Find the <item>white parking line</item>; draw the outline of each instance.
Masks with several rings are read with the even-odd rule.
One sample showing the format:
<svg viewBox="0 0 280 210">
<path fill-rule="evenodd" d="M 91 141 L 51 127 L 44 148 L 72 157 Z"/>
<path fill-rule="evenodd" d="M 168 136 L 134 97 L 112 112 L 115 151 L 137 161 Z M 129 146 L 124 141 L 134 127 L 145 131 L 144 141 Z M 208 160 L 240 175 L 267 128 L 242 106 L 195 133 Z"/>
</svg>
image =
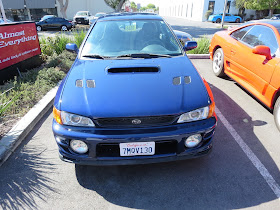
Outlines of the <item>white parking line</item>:
<svg viewBox="0 0 280 210">
<path fill-rule="evenodd" d="M 256 168 L 260 173 L 267 183 L 279 200 L 280 196 L 280 187 L 265 167 L 258 158 L 244 141 L 237 132 L 230 124 L 217 107 L 216 107 L 215 111 L 220 120 L 232 136 L 234 139 L 239 145 L 243 151 L 251 161 Z"/>
</svg>

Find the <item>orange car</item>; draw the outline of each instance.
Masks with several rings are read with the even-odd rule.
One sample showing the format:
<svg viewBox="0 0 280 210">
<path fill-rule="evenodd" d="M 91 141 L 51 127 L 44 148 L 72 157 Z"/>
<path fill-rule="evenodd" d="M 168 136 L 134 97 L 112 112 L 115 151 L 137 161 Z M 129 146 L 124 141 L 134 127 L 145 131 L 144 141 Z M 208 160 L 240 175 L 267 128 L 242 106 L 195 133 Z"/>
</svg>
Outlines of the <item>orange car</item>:
<svg viewBox="0 0 280 210">
<path fill-rule="evenodd" d="M 212 66 L 214 74 L 219 77 L 227 75 L 237 82 L 273 111 L 275 121 L 278 128 L 280 131 L 280 53 L 279 49 L 280 37 L 280 21 L 271 20 L 261 21 L 250 22 L 230 31 L 221 31 L 216 33 L 212 38 L 209 50 L 210 52 L 210 58 L 214 61 Z"/>
</svg>

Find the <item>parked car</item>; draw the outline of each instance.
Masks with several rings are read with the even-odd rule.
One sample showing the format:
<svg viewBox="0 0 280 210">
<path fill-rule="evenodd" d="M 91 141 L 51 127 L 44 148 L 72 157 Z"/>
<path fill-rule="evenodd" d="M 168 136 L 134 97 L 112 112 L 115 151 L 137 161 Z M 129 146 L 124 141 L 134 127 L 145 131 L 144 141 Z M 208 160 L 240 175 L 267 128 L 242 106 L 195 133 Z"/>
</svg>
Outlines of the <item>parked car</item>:
<svg viewBox="0 0 280 210">
<path fill-rule="evenodd" d="M 279 20 L 280 18 L 280 14 L 274 14 L 272 18 L 271 16 L 271 20 Z"/>
<path fill-rule="evenodd" d="M 1 17 L 0 20 L 0 24 L 5 24 L 5 22 Z M 13 21 L 6 19 L 7 21 L 7 23 L 12 23 Z"/>
<path fill-rule="evenodd" d="M 39 20 L 41 21 L 45 20 L 49 18 L 58 17 L 54 15 L 45 15 Z"/>
<path fill-rule="evenodd" d="M 80 11 L 78 12 L 77 12 L 73 19 L 73 20 L 75 23 L 76 24 L 89 24 L 90 20 L 94 18 L 93 17 L 89 11 Z"/>
<path fill-rule="evenodd" d="M 231 14 L 227 13 L 226 13 L 224 18 L 224 22 L 234 22 L 239 23 L 243 21 L 241 17 L 239 16 L 235 16 Z M 223 14 L 221 12 L 220 14 L 216 14 L 212 15 L 209 16 L 208 21 L 219 23 L 223 20 L 222 19 Z"/>
<path fill-rule="evenodd" d="M 230 31 L 221 31 L 216 33 L 213 37 L 210 46 L 210 56 L 213 61 L 213 71 L 216 76 L 221 77 L 227 75 L 237 82 L 264 104 L 273 111 L 276 125 L 280 131 L 280 68 L 279 64 L 280 60 L 279 48 L 280 38 L 279 34 L 280 26 L 280 21 L 267 20 L 250 22 Z"/>
<path fill-rule="evenodd" d="M 100 17 L 85 37 L 85 41 L 79 49 L 76 44 L 67 44 L 66 49 L 78 53 L 76 60 L 65 78 L 60 85 L 55 98 L 53 111 L 54 115 L 52 129 L 59 148 L 60 158 L 65 161 L 80 164 L 104 165 L 135 164 L 162 162 L 198 157 L 208 154 L 212 147 L 212 140 L 217 120 L 214 111 L 215 104 L 212 93 L 208 84 L 200 75 L 183 50 L 190 50 L 197 46 L 196 41 L 187 41 L 183 47 L 174 35 L 170 26 L 159 15 L 135 13 L 117 13 Z"/>
<path fill-rule="evenodd" d="M 38 22 L 36 22 L 36 27 L 37 31 L 48 30 L 48 29 L 55 30 L 53 29 L 65 31 L 70 30 L 73 26 L 74 25 L 67 20 L 63 18 L 57 17 L 52 17 Z"/>
<path fill-rule="evenodd" d="M 96 20 L 97 19 L 102 16 L 106 15 L 106 13 L 100 12 L 98 13 L 96 13 L 94 17 L 90 19 L 89 24 L 92 25 Z"/>
</svg>

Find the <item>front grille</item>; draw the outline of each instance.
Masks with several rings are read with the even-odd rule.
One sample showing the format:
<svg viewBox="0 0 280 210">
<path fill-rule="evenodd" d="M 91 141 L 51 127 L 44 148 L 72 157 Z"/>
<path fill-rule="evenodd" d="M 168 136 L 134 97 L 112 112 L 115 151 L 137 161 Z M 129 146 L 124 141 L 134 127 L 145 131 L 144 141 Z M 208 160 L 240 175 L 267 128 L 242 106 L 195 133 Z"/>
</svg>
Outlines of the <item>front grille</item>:
<svg viewBox="0 0 280 210">
<path fill-rule="evenodd" d="M 101 144 L 97 144 L 96 151 L 96 156 L 99 157 L 120 157 L 120 153 L 119 144 L 117 143 L 99 143 Z M 156 141 L 155 144 L 155 155 L 173 154 L 177 152 L 177 141 L 175 140 L 166 140 L 162 141 Z"/>
<path fill-rule="evenodd" d="M 94 121 L 101 127 L 143 127 L 154 126 L 169 125 L 173 123 L 174 123 L 177 118 L 177 116 L 169 115 L 167 116 L 157 116 L 139 117 L 135 117 L 115 118 L 99 118 Z"/>
<path fill-rule="evenodd" d="M 84 18 L 76 18 L 76 22 L 84 22 Z"/>
</svg>

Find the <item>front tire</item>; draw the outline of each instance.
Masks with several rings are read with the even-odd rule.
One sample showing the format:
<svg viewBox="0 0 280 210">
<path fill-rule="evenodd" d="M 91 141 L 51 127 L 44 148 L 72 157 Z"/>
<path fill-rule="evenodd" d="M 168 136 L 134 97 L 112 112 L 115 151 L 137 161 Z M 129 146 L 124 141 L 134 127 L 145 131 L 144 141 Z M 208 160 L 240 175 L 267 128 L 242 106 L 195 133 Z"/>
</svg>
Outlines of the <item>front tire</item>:
<svg viewBox="0 0 280 210">
<path fill-rule="evenodd" d="M 238 17 L 235 22 L 238 23 L 240 23 L 240 19 Z"/>
<path fill-rule="evenodd" d="M 67 26 L 63 25 L 62 27 L 61 25 L 61 30 L 63 31 L 67 31 L 68 30 Z"/>
<path fill-rule="evenodd" d="M 216 23 L 221 23 L 221 19 L 219 17 L 216 21 Z"/>
<path fill-rule="evenodd" d="M 212 69 L 214 73 L 217 77 L 223 77 L 225 76 L 224 69 L 224 54 L 222 48 L 220 48 L 216 50 L 213 57 Z"/>
<path fill-rule="evenodd" d="M 279 96 L 276 101 L 276 103 L 275 103 L 273 112 L 275 123 L 279 131 L 280 131 L 280 96 Z"/>
<path fill-rule="evenodd" d="M 38 26 L 36 27 L 37 31 L 42 31 L 42 27 L 40 26 Z"/>
</svg>

